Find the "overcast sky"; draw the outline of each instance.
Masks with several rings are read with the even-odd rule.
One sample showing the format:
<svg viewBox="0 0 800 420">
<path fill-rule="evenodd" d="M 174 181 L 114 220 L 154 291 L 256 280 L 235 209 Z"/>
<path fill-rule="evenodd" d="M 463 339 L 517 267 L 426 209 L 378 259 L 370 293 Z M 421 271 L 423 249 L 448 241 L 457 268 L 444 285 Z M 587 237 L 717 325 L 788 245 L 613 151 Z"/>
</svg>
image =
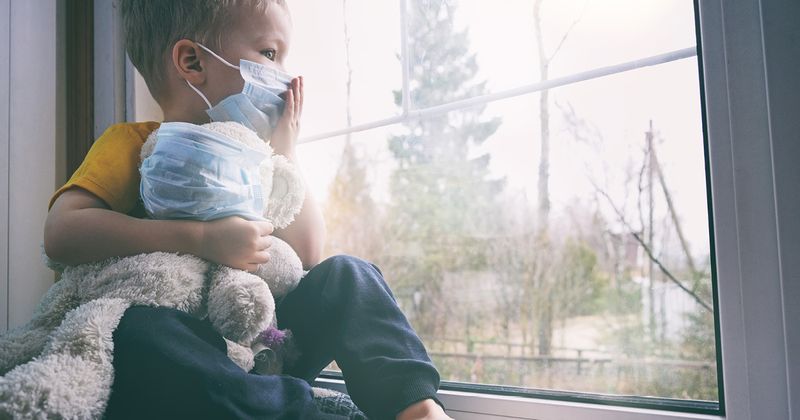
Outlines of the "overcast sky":
<svg viewBox="0 0 800 420">
<path fill-rule="evenodd" d="M 597 180 L 600 173 L 608 174 L 607 188 L 622 200 L 623 168 L 639 158 L 650 119 L 658 132 L 658 153 L 694 253 L 707 254 L 708 244 L 699 85 L 696 59 L 692 58 L 551 90 L 551 190 L 555 217 L 564 205 L 591 192 L 586 172 Z M 573 23 L 577 21 L 549 68 L 551 79 L 696 45 L 692 4 L 690 0 L 547 0 L 542 7 L 545 49 L 551 53 Z M 306 77 L 306 103 L 301 138 L 345 127 L 345 86 L 346 74 L 342 2 L 338 0 L 305 0 L 290 2 L 294 24 L 294 40 L 288 63 L 289 72 Z M 351 38 L 352 110 L 355 125 L 399 115 L 390 91 L 401 87 L 399 0 L 348 0 L 347 16 Z M 536 82 L 539 76 L 531 0 L 460 0 L 456 26 L 468 29 L 472 52 L 476 53 L 481 72 L 476 80 L 487 80 L 490 93 Z M 535 200 L 539 150 L 538 93 L 523 97 L 496 102 L 486 107 L 485 116 L 502 116 L 503 124 L 481 150 L 492 155 L 492 173 L 507 178 L 510 191 L 518 191 Z M 323 200 L 336 169 L 342 142 L 340 137 L 299 147 L 304 170 L 317 196 Z M 387 200 L 386 183 L 392 166 L 385 139 L 398 127 L 389 127 L 356 134 L 354 138 L 370 164 L 371 177 L 377 197 Z M 559 106 L 571 106 L 577 115 L 596 128 L 602 137 L 599 149 L 576 145 L 568 134 Z"/>
</svg>

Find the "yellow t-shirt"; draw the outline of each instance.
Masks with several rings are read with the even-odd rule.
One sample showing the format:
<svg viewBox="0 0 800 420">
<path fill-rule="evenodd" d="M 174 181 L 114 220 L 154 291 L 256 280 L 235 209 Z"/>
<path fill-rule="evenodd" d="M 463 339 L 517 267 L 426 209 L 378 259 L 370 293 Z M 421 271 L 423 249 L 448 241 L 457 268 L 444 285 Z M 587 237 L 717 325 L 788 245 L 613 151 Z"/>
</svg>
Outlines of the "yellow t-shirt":
<svg viewBox="0 0 800 420">
<path fill-rule="evenodd" d="M 139 158 L 141 149 L 149 134 L 160 126 L 159 122 L 141 122 L 139 123 L 124 123 L 112 125 L 94 142 L 83 162 L 66 184 L 56 191 L 49 203 L 49 208 L 63 192 L 74 187 L 80 187 L 94 194 L 105 202 L 112 210 L 126 214 L 138 215 L 139 193 L 140 176 L 139 171 Z"/>
</svg>

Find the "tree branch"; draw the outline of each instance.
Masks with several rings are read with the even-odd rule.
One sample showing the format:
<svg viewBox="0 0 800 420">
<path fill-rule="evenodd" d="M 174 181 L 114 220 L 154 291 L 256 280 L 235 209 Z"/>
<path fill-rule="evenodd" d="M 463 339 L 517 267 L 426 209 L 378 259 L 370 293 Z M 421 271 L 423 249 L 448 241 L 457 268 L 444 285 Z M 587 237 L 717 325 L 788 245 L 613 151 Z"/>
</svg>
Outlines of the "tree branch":
<svg viewBox="0 0 800 420">
<path fill-rule="evenodd" d="M 560 50 L 570 33 L 577 24 L 581 20 L 585 13 L 589 1 L 584 2 L 584 6 L 580 14 L 577 19 L 573 21 L 573 22 L 570 26 L 565 32 L 560 41 L 558 45 L 554 51 L 546 61 L 549 64 L 553 60 Z"/>
<path fill-rule="evenodd" d="M 682 248 L 687 259 L 687 263 L 694 276 L 697 275 L 698 271 L 695 263 L 690 251 L 689 246 L 684 234 L 673 203 L 671 195 L 667 187 L 666 180 L 654 149 L 653 152 L 653 164 L 662 190 L 673 222 Z"/>
<path fill-rule="evenodd" d="M 681 289 L 694 298 L 696 302 L 709 311 L 713 311 L 712 306 L 692 291 L 682 284 L 661 262 L 652 252 L 650 248 L 642 239 L 631 227 L 624 216 L 614 204 L 610 196 L 604 191 L 597 186 L 594 182 L 590 181 L 597 192 L 604 196 L 621 221 L 637 241 L 643 248 L 652 262 L 656 264 L 665 276 L 666 276 Z"/>
</svg>

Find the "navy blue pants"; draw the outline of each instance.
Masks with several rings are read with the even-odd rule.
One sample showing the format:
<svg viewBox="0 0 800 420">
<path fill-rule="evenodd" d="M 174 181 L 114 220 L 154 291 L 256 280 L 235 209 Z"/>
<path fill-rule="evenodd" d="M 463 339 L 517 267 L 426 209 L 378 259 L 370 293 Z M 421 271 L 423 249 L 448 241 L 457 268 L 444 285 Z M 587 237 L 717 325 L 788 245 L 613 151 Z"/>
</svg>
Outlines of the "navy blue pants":
<svg viewBox="0 0 800 420">
<path fill-rule="evenodd" d="M 395 414 L 414 402 L 434 397 L 439 383 L 439 376 L 420 340 L 401 311 L 377 267 L 355 257 L 335 256 L 316 265 L 277 306 L 278 327 L 291 329 L 301 352 L 300 359 L 290 367 L 287 375 L 265 376 L 247 373 L 227 358 L 225 342 L 209 323 L 169 308 L 133 307 L 127 310 L 114 334 L 114 362 L 115 376 L 106 417 L 113 419 L 119 418 L 266 419 L 322 419 L 335 417 L 318 412 L 309 386 L 323 368 L 334 359 L 342 370 L 351 399 L 372 419 L 394 418 Z"/>
</svg>

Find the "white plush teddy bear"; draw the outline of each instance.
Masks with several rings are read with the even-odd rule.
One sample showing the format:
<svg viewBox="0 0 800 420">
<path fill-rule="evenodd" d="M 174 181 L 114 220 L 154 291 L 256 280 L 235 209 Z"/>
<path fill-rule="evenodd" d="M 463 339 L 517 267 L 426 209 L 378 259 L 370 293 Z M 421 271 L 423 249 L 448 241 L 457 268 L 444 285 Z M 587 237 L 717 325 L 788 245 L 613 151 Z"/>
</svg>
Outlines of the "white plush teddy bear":
<svg viewBox="0 0 800 420">
<path fill-rule="evenodd" d="M 208 287 L 208 317 L 217 331 L 227 339 L 251 349 L 253 353 L 262 357 L 255 357 L 257 371 L 261 373 L 280 373 L 282 359 L 269 348 L 284 340 L 283 334 L 276 330 L 274 299 L 284 296 L 296 286 L 303 274 L 302 265 L 296 253 L 286 242 L 274 236 L 270 236 L 269 262 L 260 265 L 254 273 L 257 278 L 243 271 L 226 267 L 216 267 L 212 272 Z M 298 171 L 284 156 L 275 154 L 269 144 L 258 137 L 255 132 L 236 122 L 212 122 L 199 126 L 268 156 L 259 166 L 261 191 L 266 200 L 266 206 L 263 217 L 271 222 L 276 229 L 286 228 L 301 209 L 305 194 L 304 185 Z M 142 148 L 140 158 L 141 163 L 152 154 L 158 141 L 158 129 L 148 137 Z M 239 357 L 250 358 L 249 352 L 244 351 Z"/>
<path fill-rule="evenodd" d="M 119 258 L 75 266 L 63 266 L 43 256 L 50 267 L 62 273 L 60 281 L 53 285 L 43 298 L 29 322 L 0 336 L 0 376 L 17 367 L 21 378 L 30 376 L 21 372 L 41 370 L 35 366 L 21 366 L 39 357 L 38 364 L 47 363 L 47 357 L 60 358 L 62 350 L 53 344 L 54 337 L 82 336 L 88 333 L 78 323 L 64 321 L 81 313 L 107 324 L 109 337 L 116 325 L 115 316 L 108 316 L 111 312 L 121 314 L 96 304 L 89 309 L 88 303 L 113 299 L 120 301 L 113 307 L 122 309 L 135 305 L 160 306 L 175 308 L 201 318 L 207 316 L 219 333 L 227 340 L 229 357 L 247 372 L 253 368 L 260 373 L 281 373 L 283 363 L 282 356 L 291 356 L 283 351 L 276 354 L 267 348 L 284 338 L 283 334 L 275 329 L 275 299 L 284 296 L 296 286 L 304 273 L 299 258 L 288 244 L 271 235 L 270 260 L 252 273 L 210 263 L 192 255 L 158 252 Z M 264 216 L 278 229 L 287 226 L 303 206 L 304 186 L 300 174 L 285 157 L 273 154 L 270 147 L 252 131 L 237 123 L 229 122 L 221 123 L 215 122 L 202 126 L 266 153 L 270 158 L 265 160 L 260 167 L 262 186 L 268 199 Z M 102 354 L 112 351 L 110 344 L 102 340 L 75 353 L 74 357 L 85 359 L 87 354 Z M 153 150 L 157 139 L 153 132 L 143 147 L 142 156 L 147 157 Z M 5 387 L 20 388 L 7 378 L 0 377 L 0 396 Z M 262 358 L 253 358 L 261 352 Z"/>
</svg>

